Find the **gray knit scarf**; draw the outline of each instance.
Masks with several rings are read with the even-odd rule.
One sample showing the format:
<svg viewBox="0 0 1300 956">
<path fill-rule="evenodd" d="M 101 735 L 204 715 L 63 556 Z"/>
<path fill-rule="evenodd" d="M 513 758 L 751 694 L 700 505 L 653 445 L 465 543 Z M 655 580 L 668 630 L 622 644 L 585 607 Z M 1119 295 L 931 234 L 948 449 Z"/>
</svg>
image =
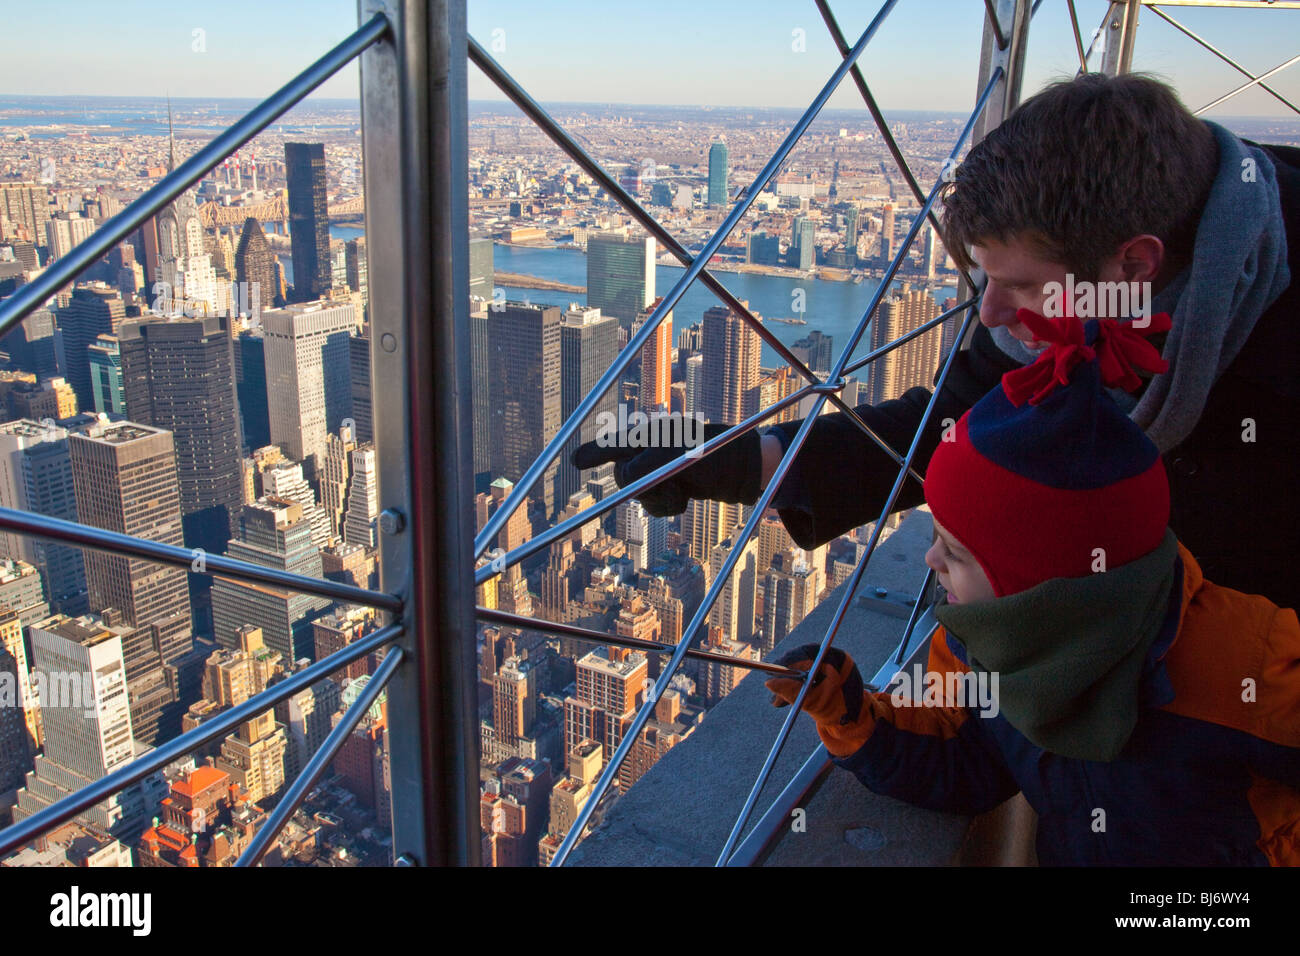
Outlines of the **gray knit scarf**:
<svg viewBox="0 0 1300 956">
<path fill-rule="evenodd" d="M 1152 313 L 1169 312 L 1172 324 L 1161 354 L 1171 364 L 1168 372 L 1154 376 L 1139 400 L 1120 389 L 1107 390 L 1163 453 L 1182 443 L 1199 421 L 1212 386 L 1240 352 L 1259 318 L 1290 284 L 1284 221 L 1273 162 L 1264 150 L 1246 144 L 1218 124 L 1206 121 L 1219 144 L 1219 170 L 1199 223 L 1191 263 L 1152 298 Z M 1038 358 L 1002 326 L 991 331 L 994 341 L 1006 355 L 1025 364 Z"/>
</svg>

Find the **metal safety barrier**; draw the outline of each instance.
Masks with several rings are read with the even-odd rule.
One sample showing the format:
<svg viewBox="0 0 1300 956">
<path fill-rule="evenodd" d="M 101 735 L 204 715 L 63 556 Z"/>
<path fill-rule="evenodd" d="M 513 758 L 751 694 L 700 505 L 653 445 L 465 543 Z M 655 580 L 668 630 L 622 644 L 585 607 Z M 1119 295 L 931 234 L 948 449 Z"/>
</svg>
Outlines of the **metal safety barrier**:
<svg viewBox="0 0 1300 956">
<path fill-rule="evenodd" d="M 669 657 L 551 861 L 563 866 L 685 657 L 794 677 L 778 664 L 740 660 L 690 646 L 827 402 L 839 410 L 899 467 L 897 477 L 816 654 L 814 672 L 834 639 L 905 482 L 922 477 L 913 466 L 924 430 L 959 348 L 969 339 L 979 301 L 978 276 L 961 275 L 957 306 L 855 361 L 850 359 L 924 223 L 939 227 L 934 210 L 942 179 L 926 193 L 907 164 L 857 63 L 898 0 L 887 0 L 851 47 L 824 0 L 814 0 L 842 61 L 698 254 L 693 256 L 609 174 L 466 32 L 464 0 L 360 0 L 358 29 L 206 145 L 44 272 L 0 303 L 0 337 L 353 59 L 360 59 L 367 244 L 372 332 L 372 380 L 386 383 L 373 397 L 381 502 L 388 504 L 381 544 L 381 589 L 377 592 L 209 554 L 204 571 L 378 608 L 390 617 L 386 625 L 0 833 L 0 855 L 9 852 L 234 728 L 352 661 L 392 643 L 377 672 L 259 830 L 237 865 L 256 865 L 380 692 L 389 691 L 394 851 L 397 865 L 478 863 L 478 764 L 473 637 L 476 619 L 663 654 Z M 470 416 L 466 68 L 470 61 L 683 265 L 684 272 L 477 534 L 473 532 Z M 920 210 L 825 380 L 818 377 L 706 268 L 846 76 L 850 75 Z M 660 645 L 473 606 L 473 588 L 807 398 L 812 405 L 676 646 Z M 543 474 L 697 278 L 806 382 L 799 389 L 700 446 L 479 568 L 473 568 Z M 947 355 L 918 429 L 904 454 L 883 441 L 842 398 L 846 376 L 963 313 L 958 346 Z M 987 0 L 976 104 L 948 156 L 949 164 L 1009 115 L 1018 103 L 1029 24 L 1043 0 Z M 1256 76 L 1159 7 L 1300 8 L 1300 1 L 1113 0 L 1085 49 L 1074 0 L 1067 0 L 1080 72 L 1086 72 L 1099 38 L 1104 40 L 1101 70 L 1115 75 L 1131 68 L 1139 12 L 1144 6 L 1244 75 L 1249 81 L 1196 111 L 1201 113 L 1256 85 L 1297 113 L 1297 107 L 1263 81 L 1300 60 L 1300 55 Z M 820 747 L 747 834 L 746 828 L 809 688 L 804 681 L 720 852 L 718 866 L 756 863 L 794 801 L 802 799 L 828 765 Z M 1 507 L 0 529 L 192 569 L 192 550 Z M 922 652 L 932 629 L 933 572 L 926 574 L 894 660 L 882 664 L 872 686 L 884 686 L 898 665 Z"/>
</svg>

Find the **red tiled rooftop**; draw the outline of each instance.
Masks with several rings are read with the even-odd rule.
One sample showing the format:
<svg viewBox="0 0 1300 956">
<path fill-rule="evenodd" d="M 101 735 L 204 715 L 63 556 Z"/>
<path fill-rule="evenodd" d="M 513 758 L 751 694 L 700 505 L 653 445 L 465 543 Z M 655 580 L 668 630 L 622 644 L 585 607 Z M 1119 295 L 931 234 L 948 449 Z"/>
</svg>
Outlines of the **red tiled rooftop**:
<svg viewBox="0 0 1300 956">
<path fill-rule="evenodd" d="M 196 793 L 201 792 L 218 783 L 229 775 L 213 767 L 202 766 L 195 769 L 189 776 L 188 780 L 178 780 L 172 784 L 172 790 L 177 793 L 192 798 Z"/>
</svg>

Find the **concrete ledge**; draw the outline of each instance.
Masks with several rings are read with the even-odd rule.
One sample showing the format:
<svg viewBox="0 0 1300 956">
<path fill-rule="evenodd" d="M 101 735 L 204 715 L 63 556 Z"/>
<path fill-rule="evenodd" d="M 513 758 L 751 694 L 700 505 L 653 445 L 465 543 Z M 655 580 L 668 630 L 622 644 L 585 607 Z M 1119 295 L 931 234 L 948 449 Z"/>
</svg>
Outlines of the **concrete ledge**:
<svg viewBox="0 0 1300 956">
<path fill-rule="evenodd" d="M 667 753 L 607 814 L 602 824 L 574 849 L 567 863 L 577 866 L 713 866 L 788 711 L 772 707 L 761 675 L 753 672 L 708 714 L 692 736 Z M 834 768 L 806 803 L 805 832 L 786 833 L 764 865 L 945 865 L 955 857 L 970 821 L 968 817 L 927 811 L 871 793 L 847 772 Z M 932 524 L 928 513 L 916 510 L 874 553 L 858 592 L 873 595 L 872 601 L 851 603 L 834 643 L 852 655 L 867 679 L 900 641 L 908 615 L 894 610 L 914 597 L 924 575 L 923 555 L 931 544 Z M 819 743 L 812 720 L 800 715 L 749 820 L 751 828 Z M 847 585 L 840 585 L 780 644 L 772 657 L 799 645 L 822 640 Z M 873 596 L 879 586 L 889 590 L 884 599 Z"/>
</svg>

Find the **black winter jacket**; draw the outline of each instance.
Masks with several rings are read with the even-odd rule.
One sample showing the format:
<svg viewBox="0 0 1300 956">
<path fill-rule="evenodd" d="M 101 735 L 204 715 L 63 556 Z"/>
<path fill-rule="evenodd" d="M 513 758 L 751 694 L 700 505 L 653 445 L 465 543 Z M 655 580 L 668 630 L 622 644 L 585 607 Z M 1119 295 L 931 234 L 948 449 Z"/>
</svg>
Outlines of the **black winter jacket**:
<svg viewBox="0 0 1300 956">
<path fill-rule="evenodd" d="M 1242 351 L 1213 386 L 1199 422 L 1184 442 L 1163 455 L 1171 490 L 1171 529 L 1199 562 L 1208 581 L 1248 593 L 1261 594 L 1283 607 L 1300 608 L 1300 279 L 1300 148 L 1264 145 L 1275 164 L 1287 237 L 1291 284 L 1260 318 Z M 878 518 L 899 468 L 841 412 L 819 417 L 773 502 L 796 544 L 809 549 Z M 1019 365 L 996 346 L 987 328 L 977 323 L 971 343 L 957 354 L 917 453 L 916 469 L 921 475 L 941 436 L 943 419 L 955 420 L 996 385 L 1003 374 Z M 917 386 L 896 399 L 855 409 L 865 422 L 902 455 L 908 449 L 932 392 Z M 901 492 L 896 511 L 924 503 L 921 485 L 909 479 Z M 1243 441 L 1244 419 L 1254 420 L 1255 442 Z M 780 424 L 787 445 L 802 423 Z"/>
</svg>

